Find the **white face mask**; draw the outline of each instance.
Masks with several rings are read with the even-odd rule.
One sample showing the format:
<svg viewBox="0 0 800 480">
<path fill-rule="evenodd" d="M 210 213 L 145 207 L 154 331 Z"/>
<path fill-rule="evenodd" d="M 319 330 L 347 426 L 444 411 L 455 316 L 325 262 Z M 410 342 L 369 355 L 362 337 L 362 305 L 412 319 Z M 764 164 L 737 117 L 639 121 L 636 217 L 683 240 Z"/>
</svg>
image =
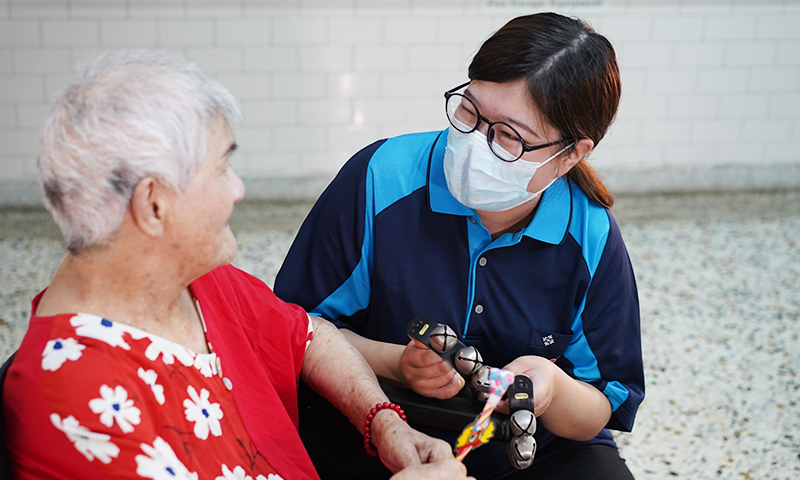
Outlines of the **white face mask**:
<svg viewBox="0 0 800 480">
<path fill-rule="evenodd" d="M 542 189 L 533 193 L 527 191 L 528 184 L 538 169 L 573 145 L 568 145 L 552 156 L 541 162 L 531 162 L 520 159 L 514 162 L 504 162 L 495 155 L 489 147 L 485 136 L 477 130 L 469 134 L 464 134 L 451 127 L 448 133 L 447 144 L 444 159 L 444 171 L 449 191 L 460 203 L 475 210 L 490 211 L 505 211 L 535 199 L 559 177 L 554 178 Z"/>
</svg>

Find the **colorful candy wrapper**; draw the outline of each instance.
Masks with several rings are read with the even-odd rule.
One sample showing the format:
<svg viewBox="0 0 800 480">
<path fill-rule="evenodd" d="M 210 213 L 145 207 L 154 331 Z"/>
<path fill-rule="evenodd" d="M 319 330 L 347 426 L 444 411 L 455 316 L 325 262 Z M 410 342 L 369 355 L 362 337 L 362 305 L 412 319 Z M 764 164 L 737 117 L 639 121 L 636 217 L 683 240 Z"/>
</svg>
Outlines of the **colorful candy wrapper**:
<svg viewBox="0 0 800 480">
<path fill-rule="evenodd" d="M 457 460 L 461 461 L 472 449 L 477 448 L 491 439 L 494 433 L 495 424 L 491 421 L 491 415 L 510 385 L 514 382 L 515 373 L 499 368 L 490 368 L 489 374 L 490 390 L 489 394 L 483 409 L 474 422 L 470 423 L 463 431 L 456 443 L 455 451 Z"/>
</svg>

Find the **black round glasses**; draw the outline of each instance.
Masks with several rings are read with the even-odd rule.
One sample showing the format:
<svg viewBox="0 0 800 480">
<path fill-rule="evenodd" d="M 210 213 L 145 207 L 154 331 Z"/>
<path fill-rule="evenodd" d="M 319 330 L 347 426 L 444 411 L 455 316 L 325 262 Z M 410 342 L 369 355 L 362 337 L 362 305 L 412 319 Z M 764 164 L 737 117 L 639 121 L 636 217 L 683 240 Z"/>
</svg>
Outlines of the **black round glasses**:
<svg viewBox="0 0 800 480">
<path fill-rule="evenodd" d="M 573 141 L 572 139 L 564 139 L 540 145 L 532 146 L 526 144 L 518 132 L 511 126 L 504 122 L 493 122 L 481 115 L 473 100 L 462 94 L 456 92 L 468 86 L 470 82 L 467 82 L 444 93 L 446 104 L 446 114 L 451 125 L 460 132 L 467 134 L 476 130 L 479 126 L 481 121 L 485 122 L 488 127 L 486 136 L 488 144 L 491 150 L 497 157 L 506 162 L 513 162 L 517 160 L 525 153 L 555 145 Z"/>
</svg>

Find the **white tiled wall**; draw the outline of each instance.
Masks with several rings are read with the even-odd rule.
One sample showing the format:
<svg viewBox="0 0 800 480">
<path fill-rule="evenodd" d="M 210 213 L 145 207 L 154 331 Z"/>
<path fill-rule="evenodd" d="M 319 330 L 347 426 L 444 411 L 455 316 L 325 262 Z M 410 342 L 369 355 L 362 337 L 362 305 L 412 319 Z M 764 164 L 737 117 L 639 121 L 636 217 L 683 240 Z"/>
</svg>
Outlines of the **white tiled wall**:
<svg viewBox="0 0 800 480">
<path fill-rule="evenodd" d="M 35 202 L 35 152 L 38 134 L 50 100 L 78 64 L 104 51 L 132 47 L 164 50 L 187 57 L 231 89 L 243 105 L 244 121 L 234 129 L 242 149 L 234 157 L 234 166 L 250 187 L 249 196 L 312 195 L 357 150 L 380 137 L 445 127 L 442 93 L 466 79 L 466 66 L 481 41 L 513 16 L 539 10 L 553 10 L 587 19 L 616 46 L 621 67 L 624 93 L 617 120 L 592 159 L 616 190 L 800 187 L 800 1 L 682 0 L 267 0 L 0 0 L 0 203 Z"/>
</svg>

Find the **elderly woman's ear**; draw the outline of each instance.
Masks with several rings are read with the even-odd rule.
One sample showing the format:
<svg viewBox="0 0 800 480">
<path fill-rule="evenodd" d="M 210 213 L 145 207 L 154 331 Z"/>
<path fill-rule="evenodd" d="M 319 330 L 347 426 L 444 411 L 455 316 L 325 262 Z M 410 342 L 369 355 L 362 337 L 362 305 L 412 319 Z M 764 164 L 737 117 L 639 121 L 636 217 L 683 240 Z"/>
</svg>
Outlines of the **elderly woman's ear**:
<svg viewBox="0 0 800 480">
<path fill-rule="evenodd" d="M 162 237 L 165 231 L 164 218 L 168 201 L 165 194 L 167 190 L 161 183 L 151 177 L 145 177 L 137 183 L 133 190 L 129 208 L 131 219 L 134 225 L 145 235 L 152 238 L 157 238 Z"/>
</svg>

